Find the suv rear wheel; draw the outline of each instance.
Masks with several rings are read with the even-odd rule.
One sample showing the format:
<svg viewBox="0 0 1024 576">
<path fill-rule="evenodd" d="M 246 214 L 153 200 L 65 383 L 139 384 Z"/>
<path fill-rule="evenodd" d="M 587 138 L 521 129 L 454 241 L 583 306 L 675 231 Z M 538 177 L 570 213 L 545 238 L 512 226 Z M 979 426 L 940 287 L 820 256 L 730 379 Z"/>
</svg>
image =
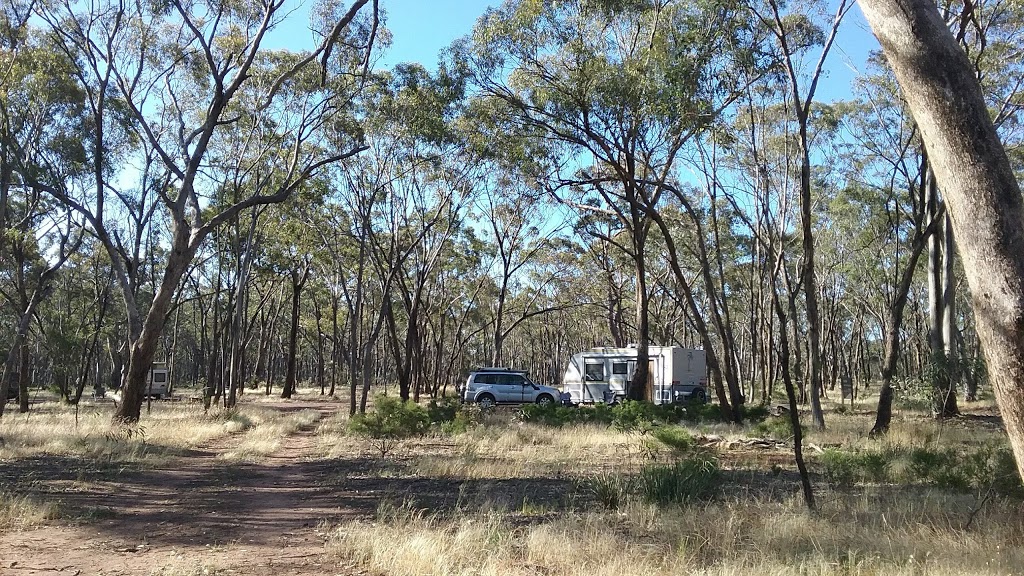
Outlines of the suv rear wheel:
<svg viewBox="0 0 1024 576">
<path fill-rule="evenodd" d="M 479 405 L 482 409 L 489 409 L 494 407 L 496 403 L 494 397 L 490 394 L 483 394 L 478 397 L 477 401 Z"/>
</svg>

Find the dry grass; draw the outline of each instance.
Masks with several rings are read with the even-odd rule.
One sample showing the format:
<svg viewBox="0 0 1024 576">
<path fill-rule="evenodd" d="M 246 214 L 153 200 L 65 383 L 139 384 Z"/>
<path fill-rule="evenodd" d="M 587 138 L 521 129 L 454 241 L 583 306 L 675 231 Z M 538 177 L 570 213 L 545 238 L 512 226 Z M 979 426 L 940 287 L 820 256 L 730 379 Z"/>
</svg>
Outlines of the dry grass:
<svg viewBox="0 0 1024 576">
<path fill-rule="evenodd" d="M 308 409 L 288 414 L 282 414 L 272 410 L 261 409 L 254 412 L 254 416 L 246 420 L 247 429 L 244 436 L 239 444 L 232 449 L 221 453 L 219 457 L 225 460 L 255 462 L 277 451 L 284 438 L 302 429 L 310 427 L 320 419 L 321 415 L 319 411 Z"/>
<path fill-rule="evenodd" d="M 225 410 L 217 406 L 205 413 L 201 405 L 156 402 L 137 427 L 112 426 L 113 405 L 109 403 L 84 404 L 75 419 L 74 408 L 55 402 L 36 404 L 27 414 L 8 412 L 0 420 L 0 461 L 44 456 L 72 456 L 106 462 L 153 464 L 164 462 L 182 453 L 231 434 L 244 433 L 240 445 L 226 458 L 251 460 L 273 452 L 282 437 L 316 421 L 320 413 L 309 410 L 288 414 L 266 407 L 248 404 L 239 409 Z"/>
<path fill-rule="evenodd" d="M 412 470 L 415 475 L 456 479 L 500 479 L 550 476 L 555 474 L 564 475 L 586 476 L 605 469 L 619 469 L 633 466 L 637 457 L 638 437 L 613 430 L 605 426 L 583 425 L 554 429 L 532 424 L 516 424 L 509 427 L 490 427 L 478 428 L 454 438 L 452 450 L 431 454 L 423 450 L 413 450 L 418 456 L 413 459 Z"/>
<path fill-rule="evenodd" d="M 326 528 L 329 554 L 373 573 L 395 575 L 503 575 L 536 574 L 576 576 L 690 574 L 725 575 L 769 574 L 794 575 L 1003 575 L 1024 574 L 1024 502 L 913 486 L 878 486 L 836 491 L 817 477 L 818 513 L 807 513 L 794 482 L 788 497 L 742 497 L 727 493 L 706 504 L 660 509 L 632 500 L 617 512 L 604 512 L 576 487 L 577 508 L 560 513 L 539 503 L 535 509 L 504 509 L 490 501 L 460 500 L 459 510 L 451 511 L 416 510 L 409 504 L 384 502 L 374 522 L 353 521 Z M 604 472 L 624 472 L 665 451 L 639 449 L 645 439 L 600 426 L 573 426 L 557 429 L 527 424 L 485 426 L 448 440 L 446 449 L 435 438 L 409 444 L 404 475 L 449 479 L 458 482 L 540 477 L 585 478 Z M 905 447 L 971 445 L 1006 438 L 995 426 L 978 426 L 967 420 L 942 425 L 921 414 L 905 411 L 895 417 L 889 436 L 881 441 L 867 438 L 874 416 L 856 411 L 828 416 L 828 430 L 809 432 L 809 444 L 857 449 L 876 448 L 883 444 Z M 690 429 L 693 434 L 716 434 L 732 440 L 755 435 L 750 426 L 706 425 Z M 757 466 L 757 460 L 744 455 L 723 453 L 725 466 Z M 792 470 L 792 454 L 779 452 L 773 460 Z M 322 427 L 325 432 L 343 430 L 343 419 Z M 813 468 L 816 452 L 808 451 Z"/>
<path fill-rule="evenodd" d="M 28 496 L 21 496 L 5 492 L 0 492 L 0 532 L 10 529 L 23 529 L 41 524 L 58 516 L 58 508 L 54 502 L 42 502 Z"/>
<path fill-rule="evenodd" d="M 403 507 L 382 509 L 376 522 L 348 522 L 328 530 L 328 552 L 371 571 L 395 575 L 543 574 L 574 576 L 688 574 L 897 574 L 1012 574 L 1024 565 L 1024 523 L 1021 505 L 989 507 L 976 517 L 969 531 L 963 528 L 967 515 L 946 494 L 875 496 L 850 496 L 828 501 L 817 516 L 806 513 L 799 502 L 782 503 L 756 502 L 713 503 L 703 507 L 658 509 L 635 505 L 617 513 L 581 512 L 539 519 L 488 508 L 441 517 Z"/>
<path fill-rule="evenodd" d="M 316 436 L 317 445 L 316 449 L 318 456 L 329 459 L 343 458 L 351 455 L 353 446 L 360 441 L 348 435 L 347 429 L 349 417 L 347 413 L 337 412 L 327 418 L 320 420 L 317 427 Z"/>
<path fill-rule="evenodd" d="M 0 435 L 5 441 L 0 447 L 0 459 L 24 458 L 40 455 L 70 455 L 124 462 L 135 462 L 166 457 L 232 432 L 232 423 L 217 410 L 205 415 L 201 406 L 193 405 L 155 403 L 151 414 L 145 414 L 142 423 L 136 427 L 126 428 L 111 425 L 113 406 L 109 404 L 83 405 L 76 421 L 73 408 L 54 402 L 35 405 L 32 411 L 24 414 L 8 413 L 0 420 Z"/>
</svg>

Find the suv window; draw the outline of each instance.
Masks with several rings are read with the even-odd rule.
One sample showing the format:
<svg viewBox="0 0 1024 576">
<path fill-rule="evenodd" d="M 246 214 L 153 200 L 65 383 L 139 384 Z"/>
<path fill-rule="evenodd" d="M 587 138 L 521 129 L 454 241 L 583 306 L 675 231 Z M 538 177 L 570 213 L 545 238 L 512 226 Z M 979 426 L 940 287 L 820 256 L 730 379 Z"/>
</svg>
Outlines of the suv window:
<svg viewBox="0 0 1024 576">
<path fill-rule="evenodd" d="M 518 374 L 513 374 L 509 375 L 506 375 L 504 383 L 511 385 L 516 385 L 520 386 L 525 384 L 525 380 L 523 376 Z"/>
<path fill-rule="evenodd" d="M 498 376 L 494 374 L 486 373 L 476 374 L 474 378 L 474 382 L 480 384 L 495 384 Z"/>
</svg>

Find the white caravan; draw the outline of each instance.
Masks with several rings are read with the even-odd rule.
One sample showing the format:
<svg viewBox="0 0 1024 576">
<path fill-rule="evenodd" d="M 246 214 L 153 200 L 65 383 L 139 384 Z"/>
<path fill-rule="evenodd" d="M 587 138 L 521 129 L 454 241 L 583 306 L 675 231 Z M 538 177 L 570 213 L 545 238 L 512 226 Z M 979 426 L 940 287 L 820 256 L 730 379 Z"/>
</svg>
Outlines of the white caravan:
<svg viewBox="0 0 1024 576">
<path fill-rule="evenodd" d="M 637 348 L 610 348 L 604 347 L 578 353 L 572 356 L 563 379 L 563 392 L 570 394 L 573 404 L 598 402 L 611 403 L 625 399 L 628 385 L 633 376 L 637 358 Z M 649 346 L 649 376 L 644 398 L 656 404 L 662 404 L 691 400 L 706 403 L 708 396 L 705 351 L 672 346 Z"/>
<path fill-rule="evenodd" d="M 169 396 L 168 391 L 169 384 L 168 377 L 168 370 L 165 362 L 153 362 L 152 368 L 147 376 L 145 394 L 143 395 L 157 399 L 165 398 Z"/>
</svg>

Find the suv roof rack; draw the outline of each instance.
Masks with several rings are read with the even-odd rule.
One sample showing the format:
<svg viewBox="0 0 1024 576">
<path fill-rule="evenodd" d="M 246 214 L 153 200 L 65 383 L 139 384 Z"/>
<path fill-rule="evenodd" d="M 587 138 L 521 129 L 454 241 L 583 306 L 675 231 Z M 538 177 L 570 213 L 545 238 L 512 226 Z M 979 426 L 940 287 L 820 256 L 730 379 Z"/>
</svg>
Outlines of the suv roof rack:
<svg viewBox="0 0 1024 576">
<path fill-rule="evenodd" d="M 507 372 L 526 373 L 526 370 L 514 369 L 506 367 L 497 367 L 483 366 L 475 369 L 476 372 L 483 371 L 503 372 Z"/>
</svg>

